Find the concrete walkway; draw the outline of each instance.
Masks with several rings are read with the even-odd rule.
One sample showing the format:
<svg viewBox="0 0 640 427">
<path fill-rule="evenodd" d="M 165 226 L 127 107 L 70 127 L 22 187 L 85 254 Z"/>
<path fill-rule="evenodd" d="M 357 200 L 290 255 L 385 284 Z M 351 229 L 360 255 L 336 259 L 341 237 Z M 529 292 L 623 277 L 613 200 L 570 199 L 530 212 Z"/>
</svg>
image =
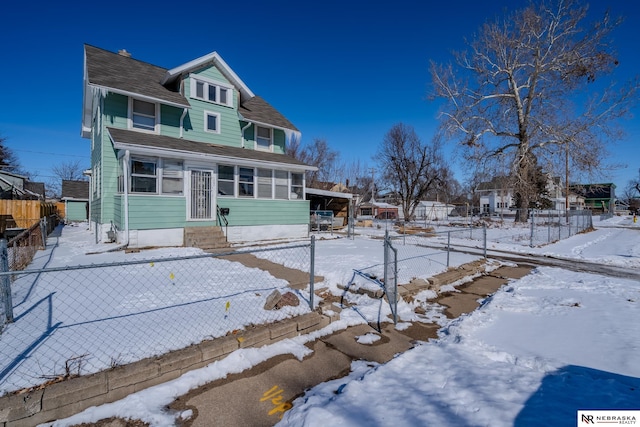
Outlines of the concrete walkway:
<svg viewBox="0 0 640 427">
<path fill-rule="evenodd" d="M 180 426 L 204 427 L 217 426 L 272 426 L 280 420 L 284 412 L 291 408 L 291 402 L 314 385 L 347 375 L 350 371 L 351 361 L 358 360 L 386 363 L 397 355 L 410 349 L 418 342 L 424 342 L 437 337 L 438 325 L 418 323 L 403 331 L 396 330 L 393 324 L 386 323 L 380 332 L 368 325 L 359 325 L 322 338 L 309 345 L 314 352 L 301 362 L 292 356 L 280 356 L 264 362 L 244 372 L 196 389 L 176 400 L 171 406 L 172 410 L 182 411 L 190 409 L 194 415 Z M 440 294 L 436 301 L 446 307 L 445 313 L 450 319 L 477 309 L 481 299 L 493 293 L 512 278 L 516 279 L 528 274 L 530 268 L 502 267 L 456 289 L 460 291 Z M 373 344 L 367 345 L 358 343 L 355 338 L 368 333 L 378 333 L 382 338 Z"/>
</svg>

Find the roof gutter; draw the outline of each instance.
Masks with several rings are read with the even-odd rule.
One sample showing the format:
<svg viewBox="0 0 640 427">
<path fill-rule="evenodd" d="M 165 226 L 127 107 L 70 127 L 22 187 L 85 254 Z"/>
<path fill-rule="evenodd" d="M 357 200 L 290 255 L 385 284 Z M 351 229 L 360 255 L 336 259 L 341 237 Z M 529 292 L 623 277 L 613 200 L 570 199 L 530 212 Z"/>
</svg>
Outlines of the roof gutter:
<svg viewBox="0 0 640 427">
<path fill-rule="evenodd" d="M 184 119 L 187 113 L 188 108 L 187 110 L 186 106 L 183 110 L 183 112 L 180 118 L 180 128 L 179 137 L 182 138 L 183 138 L 183 134 L 184 128 L 183 123 L 184 125 Z"/>
</svg>

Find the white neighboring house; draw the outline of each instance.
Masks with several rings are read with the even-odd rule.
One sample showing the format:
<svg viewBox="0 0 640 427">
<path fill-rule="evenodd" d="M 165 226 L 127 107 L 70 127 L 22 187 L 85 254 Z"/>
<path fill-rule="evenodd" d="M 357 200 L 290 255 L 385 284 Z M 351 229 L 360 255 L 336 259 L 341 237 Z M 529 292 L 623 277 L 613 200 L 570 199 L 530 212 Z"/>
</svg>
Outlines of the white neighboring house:
<svg viewBox="0 0 640 427">
<path fill-rule="evenodd" d="M 499 176 L 493 178 L 492 181 L 480 183 L 476 189 L 480 196 L 480 211 L 484 214 L 506 214 L 510 213 L 510 207 L 514 206 L 515 202 L 513 192 L 510 186 L 508 177 Z"/>
<path fill-rule="evenodd" d="M 433 221 L 442 220 L 446 220 L 453 210 L 455 206 L 436 201 L 420 201 L 415 211 L 415 218 L 417 219 Z"/>
<path fill-rule="evenodd" d="M 514 192 L 509 183 L 508 177 L 500 176 L 494 177 L 491 181 L 480 183 L 477 188 L 477 191 L 480 195 L 480 210 L 482 214 L 499 215 L 514 213 L 509 209 L 515 206 Z M 559 177 L 553 177 L 549 176 L 546 185 L 547 194 L 546 198 L 550 201 L 552 206 L 548 209 L 562 211 L 566 210 L 566 199 L 563 185 Z M 571 193 L 569 195 L 569 205 L 571 209 L 580 209 L 584 208 L 584 197 Z"/>
</svg>

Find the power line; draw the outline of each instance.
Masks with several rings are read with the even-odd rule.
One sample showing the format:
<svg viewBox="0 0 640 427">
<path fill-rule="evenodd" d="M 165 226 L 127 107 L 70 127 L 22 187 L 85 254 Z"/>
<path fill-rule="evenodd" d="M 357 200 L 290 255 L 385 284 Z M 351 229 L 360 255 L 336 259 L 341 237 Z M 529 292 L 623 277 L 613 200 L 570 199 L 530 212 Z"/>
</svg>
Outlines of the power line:
<svg viewBox="0 0 640 427">
<path fill-rule="evenodd" d="M 53 153 L 36 151 L 19 149 L 12 148 L 11 150 L 14 151 L 25 152 L 35 154 L 51 155 L 55 156 L 76 157 L 86 159 L 90 156 L 88 154 L 83 156 L 69 154 Z"/>
</svg>

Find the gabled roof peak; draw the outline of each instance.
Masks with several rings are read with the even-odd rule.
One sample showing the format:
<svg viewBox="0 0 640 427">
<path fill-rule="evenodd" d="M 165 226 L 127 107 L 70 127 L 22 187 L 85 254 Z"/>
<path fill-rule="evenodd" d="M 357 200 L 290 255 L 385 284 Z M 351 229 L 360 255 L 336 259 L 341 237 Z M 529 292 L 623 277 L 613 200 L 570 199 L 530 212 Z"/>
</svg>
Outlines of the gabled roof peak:
<svg viewBox="0 0 640 427">
<path fill-rule="evenodd" d="M 216 51 L 210 53 L 190 61 L 177 67 L 167 70 L 163 78 L 160 83 L 163 85 L 172 80 L 185 73 L 188 73 L 204 66 L 210 63 L 216 66 L 220 71 L 241 93 L 242 99 L 248 99 L 255 96 L 253 93 L 232 69 L 228 65 Z"/>
</svg>

